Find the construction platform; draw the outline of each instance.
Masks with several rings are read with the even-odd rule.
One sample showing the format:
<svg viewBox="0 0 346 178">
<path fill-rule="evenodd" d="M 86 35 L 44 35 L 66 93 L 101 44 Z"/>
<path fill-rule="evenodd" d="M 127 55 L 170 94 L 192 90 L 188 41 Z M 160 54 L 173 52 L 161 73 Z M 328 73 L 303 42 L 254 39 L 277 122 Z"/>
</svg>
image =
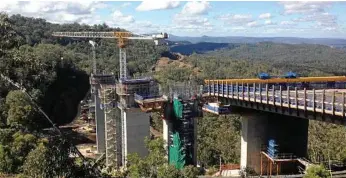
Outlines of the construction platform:
<svg viewBox="0 0 346 178">
<path fill-rule="evenodd" d="M 221 105 L 218 103 L 206 103 L 208 104 L 204 104 L 202 108 L 203 111 L 208 112 L 219 115 L 228 114 L 230 113 L 229 105 Z"/>
<path fill-rule="evenodd" d="M 165 102 L 167 102 L 169 98 L 163 95 L 164 96 L 157 95 L 159 96 L 144 96 L 137 94 L 135 94 L 134 97 L 135 102 L 139 105 L 142 111 L 146 112 L 159 111 L 163 109 Z"/>
<path fill-rule="evenodd" d="M 92 85 L 105 84 L 114 84 L 115 80 L 114 75 L 112 74 L 91 74 L 90 80 L 90 84 Z"/>
<path fill-rule="evenodd" d="M 312 164 L 310 162 L 303 158 L 298 158 L 292 154 L 281 154 L 277 156 L 274 158 L 272 157 L 267 153 L 263 151 L 261 151 L 261 162 L 260 175 L 262 175 L 266 174 L 267 176 L 271 176 L 275 174 L 278 175 L 280 175 L 282 171 L 282 168 L 283 164 L 288 164 L 288 167 L 287 165 L 284 167 L 289 168 L 291 168 L 295 167 L 292 165 L 296 165 L 298 164 L 302 165 L 305 167 L 304 171 L 305 170 Z"/>
</svg>

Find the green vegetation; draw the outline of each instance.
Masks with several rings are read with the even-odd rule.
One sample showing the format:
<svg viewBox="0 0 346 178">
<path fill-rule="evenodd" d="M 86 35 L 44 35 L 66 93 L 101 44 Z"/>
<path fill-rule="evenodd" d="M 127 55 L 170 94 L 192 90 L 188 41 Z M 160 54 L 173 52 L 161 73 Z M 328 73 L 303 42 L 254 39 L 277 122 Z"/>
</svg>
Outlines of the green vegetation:
<svg viewBox="0 0 346 178">
<path fill-rule="evenodd" d="M 88 73 L 91 72 L 92 57 L 91 46 L 88 41 L 90 39 L 82 39 L 84 38 L 77 39 L 53 37 L 51 34 L 55 31 L 124 31 L 124 29 L 110 27 L 105 24 L 92 26 L 75 23 L 71 24 L 62 24 L 62 25 L 50 23 L 43 19 L 28 18 L 18 15 L 12 15 L 9 19 L 13 24 L 13 29 L 18 33 L 20 33 L 21 39 L 20 44 L 27 44 L 30 46 L 34 46 L 38 44 L 53 44 L 59 47 L 63 52 L 64 56 L 59 56 L 65 59 L 72 59 L 74 65 Z M 128 72 L 130 76 L 137 75 L 141 73 L 146 73 L 155 63 L 160 54 L 167 50 L 167 47 L 163 46 L 155 47 L 152 41 L 135 40 L 127 42 L 130 44 L 126 47 L 127 52 Z M 119 68 L 119 50 L 115 39 L 94 39 L 97 44 L 96 53 L 98 69 L 102 72 L 118 74 Z M 49 54 L 62 54 L 53 51 Z"/>
<path fill-rule="evenodd" d="M 132 154 L 128 156 L 128 176 L 134 178 L 143 177 L 166 178 L 166 177 L 173 178 L 196 178 L 199 173 L 198 169 L 192 166 L 184 167 L 181 171 L 177 169 L 173 166 L 168 164 L 166 156 L 166 152 L 163 146 L 164 142 L 163 138 L 158 138 L 154 140 L 150 140 L 146 139 L 146 144 L 149 151 L 149 155 L 142 159 L 136 154 Z"/>
<path fill-rule="evenodd" d="M 19 31 L 20 27 L 15 24 L 13 20 L 4 14 L 0 14 L 0 31 L 1 35 L 0 48 L 0 70 L 3 75 L 7 76 L 16 82 L 24 86 L 34 101 L 40 105 L 50 118 L 58 125 L 69 123 L 74 119 L 77 113 L 79 103 L 85 96 L 89 89 L 88 75 L 76 67 L 73 63 L 74 58 L 68 55 L 70 52 L 66 48 L 56 44 L 38 44 L 34 46 L 30 46 L 25 42 L 27 37 L 22 33 L 27 33 L 27 31 Z M 75 163 L 75 159 L 70 157 L 70 154 L 74 152 L 71 144 L 60 138 L 57 133 L 44 131 L 43 129 L 51 126 L 32 104 L 29 97 L 18 90 L 6 81 L 1 79 L 0 82 L 0 106 L 1 116 L 0 133 L 1 137 L 0 144 L 0 172 L 7 174 L 22 174 L 21 177 L 74 177 L 78 176 L 87 177 L 92 177 L 85 169 L 84 165 L 80 166 Z"/>
<path fill-rule="evenodd" d="M 210 114 L 208 114 L 202 118 L 198 120 L 198 133 L 197 137 L 198 145 L 197 150 L 198 148 L 198 159 L 203 166 L 210 167 L 214 166 L 219 165 L 219 160 L 221 156 L 222 163 L 226 164 L 229 163 L 240 163 L 240 132 L 241 128 L 240 117 L 235 115 L 221 116 L 217 117 Z"/>
<path fill-rule="evenodd" d="M 346 134 L 345 127 L 326 123 L 320 122 L 313 122 L 311 121 L 309 125 L 309 130 L 308 151 L 309 157 L 312 161 L 317 163 L 320 162 L 326 162 L 330 159 L 331 160 L 338 160 L 346 163 L 346 149 L 345 136 Z"/>
<path fill-rule="evenodd" d="M 300 44 L 298 45 L 282 44 L 263 42 L 264 43 L 252 44 L 245 44 L 235 48 L 226 49 L 210 52 L 204 56 L 215 57 L 226 60 L 230 58 L 246 60 L 252 62 L 259 62 L 269 66 L 286 72 L 289 71 L 294 71 L 303 76 L 330 75 L 345 75 L 345 70 L 346 66 L 344 61 L 346 60 L 346 52 L 327 46 L 319 45 Z M 254 69 L 247 69 L 252 71 Z"/>
<path fill-rule="evenodd" d="M 92 26 L 76 24 L 66 24 L 62 25 L 52 24 L 42 19 L 28 18 L 17 15 L 9 17 L 5 14 L 0 14 L 0 31 L 1 35 L 0 50 L 0 72 L 24 86 L 27 91 L 57 125 L 69 124 L 77 115 L 79 102 L 85 97 L 90 87 L 88 74 L 91 70 L 91 47 L 88 43 L 88 39 L 73 40 L 68 38 L 59 38 L 51 36 L 52 31 L 122 31 L 118 28 L 111 28 L 104 24 Z M 79 164 L 77 159 L 68 157 L 73 151 L 70 144 L 63 139 L 58 139 L 56 133 L 45 132 L 41 129 L 51 126 L 31 103 L 28 97 L 5 81 L 0 80 L 0 132 L 1 136 L 0 151 L 0 173 L 15 174 L 21 173 L 21 177 L 92 177 L 83 165 Z M 154 47 L 153 42 L 145 41 L 131 41 L 127 48 L 128 71 L 130 76 L 140 75 L 149 71 L 163 52 L 167 50 L 165 46 Z M 102 40 L 98 39 L 96 52 L 99 72 L 118 73 L 119 50 L 115 40 Z M 153 151 L 152 157 L 149 156 L 145 165 L 160 166 L 160 170 L 170 172 L 171 168 L 162 166 L 164 156 L 162 152 Z M 155 147 L 155 143 L 151 143 L 148 148 Z M 187 174 L 195 171 L 189 170 Z M 156 171 L 150 173 L 157 175 Z M 162 162 L 156 164 L 158 160 Z"/>
<path fill-rule="evenodd" d="M 329 178 L 331 177 L 330 172 L 326 170 L 323 166 L 319 165 L 314 165 L 310 167 L 309 167 L 306 174 L 305 176 L 304 174 L 304 178 Z"/>
</svg>

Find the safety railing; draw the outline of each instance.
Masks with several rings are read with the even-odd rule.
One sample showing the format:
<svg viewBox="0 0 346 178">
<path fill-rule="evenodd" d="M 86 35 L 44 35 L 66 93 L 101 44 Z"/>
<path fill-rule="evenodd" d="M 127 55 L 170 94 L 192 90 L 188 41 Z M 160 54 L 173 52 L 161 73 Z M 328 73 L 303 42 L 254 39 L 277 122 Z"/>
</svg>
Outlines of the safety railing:
<svg viewBox="0 0 346 178">
<path fill-rule="evenodd" d="M 112 102 L 105 103 L 101 103 L 100 106 L 101 110 L 105 109 L 116 108 L 118 105 L 118 103 L 114 101 L 110 101 Z"/>
<path fill-rule="evenodd" d="M 168 99 L 168 98 L 162 95 L 144 95 L 136 94 L 135 92 L 134 97 L 134 98 L 136 102 L 141 104 L 145 102 L 151 102 L 164 101 Z"/>
<path fill-rule="evenodd" d="M 278 153 L 274 155 L 269 155 L 273 157 L 270 158 L 277 159 L 296 159 L 297 158 L 294 154 L 290 153 Z"/>
<path fill-rule="evenodd" d="M 162 98 L 162 95 L 146 95 L 134 94 L 135 100 L 142 100 L 140 101 L 144 100 L 158 98 Z"/>
<path fill-rule="evenodd" d="M 307 90 L 304 88 L 300 90 L 296 87 L 284 86 L 284 87 L 276 85 L 277 86 L 271 85 L 273 86 L 258 84 L 235 84 L 227 85 L 219 84 L 217 85 L 211 84 L 205 86 L 203 90 L 207 95 L 212 96 L 218 96 L 230 98 L 239 100 L 243 100 L 253 102 L 257 102 L 265 104 L 277 105 L 283 107 L 293 108 L 297 109 L 308 110 L 315 112 L 319 112 L 345 117 L 345 93 L 343 92 L 329 91 L 324 89 L 320 90 Z"/>
</svg>

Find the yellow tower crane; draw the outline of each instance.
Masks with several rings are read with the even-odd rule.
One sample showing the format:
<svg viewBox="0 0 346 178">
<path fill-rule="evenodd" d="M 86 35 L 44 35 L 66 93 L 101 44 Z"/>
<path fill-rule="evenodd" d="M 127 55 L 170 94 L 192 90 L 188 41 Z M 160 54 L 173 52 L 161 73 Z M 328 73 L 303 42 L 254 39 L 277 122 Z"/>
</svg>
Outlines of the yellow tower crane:
<svg viewBox="0 0 346 178">
<path fill-rule="evenodd" d="M 168 34 L 167 33 L 163 33 L 152 35 L 137 35 L 130 32 L 95 32 L 89 31 L 87 32 L 53 32 L 52 36 L 61 37 L 82 38 L 111 38 L 116 39 L 118 40 L 119 54 L 119 63 L 120 71 L 119 80 L 121 83 L 122 79 L 127 79 L 126 54 L 126 48 L 127 40 L 153 40 L 156 46 L 162 44 L 163 40 L 168 38 Z M 94 57 L 93 68 L 94 74 L 96 71 L 96 60 Z"/>
</svg>

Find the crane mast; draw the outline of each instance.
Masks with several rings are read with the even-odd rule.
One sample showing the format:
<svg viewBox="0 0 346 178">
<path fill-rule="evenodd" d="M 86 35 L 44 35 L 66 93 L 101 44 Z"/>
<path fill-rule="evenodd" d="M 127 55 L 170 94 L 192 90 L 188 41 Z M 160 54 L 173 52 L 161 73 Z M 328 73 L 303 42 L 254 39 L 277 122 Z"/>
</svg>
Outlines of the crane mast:
<svg viewBox="0 0 346 178">
<path fill-rule="evenodd" d="M 61 37 L 82 38 L 89 38 L 116 39 L 118 40 L 119 54 L 119 69 L 120 67 L 119 80 L 121 83 L 122 79 L 127 79 L 127 68 L 126 63 L 127 65 L 126 56 L 126 45 L 128 40 L 153 40 L 155 43 L 155 45 L 159 45 L 161 41 L 168 38 L 168 34 L 166 33 L 162 33 L 154 35 L 139 35 L 133 34 L 129 32 L 96 32 L 89 31 L 85 32 L 53 32 L 52 36 Z M 96 71 L 96 65 L 94 65 L 93 67 L 94 74 Z M 96 64 L 95 57 L 93 63 Z"/>
</svg>

